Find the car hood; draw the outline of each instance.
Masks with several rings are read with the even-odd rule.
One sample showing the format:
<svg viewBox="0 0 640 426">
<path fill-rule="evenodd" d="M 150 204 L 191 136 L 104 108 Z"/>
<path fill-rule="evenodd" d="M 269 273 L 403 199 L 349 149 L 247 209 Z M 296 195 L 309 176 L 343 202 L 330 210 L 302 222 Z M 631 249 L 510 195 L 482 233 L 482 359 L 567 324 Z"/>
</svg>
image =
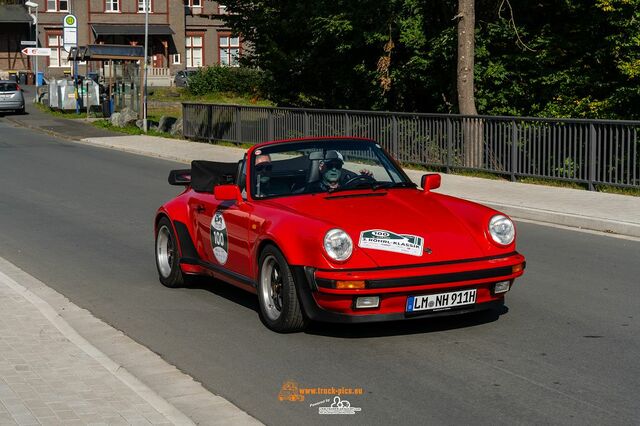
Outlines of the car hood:
<svg viewBox="0 0 640 426">
<path fill-rule="evenodd" d="M 441 201 L 439 194 L 428 194 L 412 189 L 395 189 L 387 191 L 356 191 L 277 198 L 269 200 L 274 204 L 302 215 L 324 221 L 327 225 L 323 232 L 335 227 L 342 229 L 348 233 L 353 241 L 355 250 L 361 250 L 379 267 L 417 264 L 482 257 L 488 255 L 486 248 L 486 239 L 482 230 L 473 228 Z"/>
</svg>

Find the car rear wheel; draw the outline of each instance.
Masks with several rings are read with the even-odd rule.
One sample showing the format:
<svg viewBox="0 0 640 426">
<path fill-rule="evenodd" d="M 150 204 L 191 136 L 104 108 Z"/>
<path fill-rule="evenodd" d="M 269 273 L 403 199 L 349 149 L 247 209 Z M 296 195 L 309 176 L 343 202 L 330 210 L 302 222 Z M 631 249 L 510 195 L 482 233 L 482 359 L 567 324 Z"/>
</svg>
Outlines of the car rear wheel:
<svg viewBox="0 0 640 426">
<path fill-rule="evenodd" d="M 175 288 L 184 286 L 185 281 L 179 265 L 179 258 L 177 242 L 172 226 L 168 218 L 164 217 L 158 223 L 155 242 L 156 264 L 159 275 L 159 279 L 162 284 L 171 288 Z"/>
<path fill-rule="evenodd" d="M 303 330 L 307 322 L 302 310 L 298 299 L 295 281 L 289 266 L 281 252 L 274 245 L 265 247 L 260 256 L 259 263 L 260 267 L 258 281 L 258 294 L 260 313 L 261 318 L 267 327 L 275 331 L 285 333 Z"/>
</svg>

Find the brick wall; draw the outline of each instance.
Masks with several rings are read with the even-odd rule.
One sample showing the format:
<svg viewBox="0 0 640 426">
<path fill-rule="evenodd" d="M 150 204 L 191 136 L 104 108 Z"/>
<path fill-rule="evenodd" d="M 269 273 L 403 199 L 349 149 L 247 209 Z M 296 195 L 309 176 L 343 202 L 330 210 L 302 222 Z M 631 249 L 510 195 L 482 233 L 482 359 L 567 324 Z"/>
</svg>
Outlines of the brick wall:
<svg viewBox="0 0 640 426">
<path fill-rule="evenodd" d="M 157 58 L 159 63 L 171 69 L 172 74 L 186 67 L 185 34 L 190 33 L 201 33 L 203 37 L 203 53 L 204 65 L 215 65 L 219 63 L 218 46 L 218 35 L 219 31 L 228 32 L 221 21 L 210 15 L 218 13 L 218 3 L 207 0 L 201 0 L 201 7 L 192 8 L 184 5 L 183 0 L 153 0 L 148 23 L 169 25 L 175 34 L 168 36 L 150 36 L 150 47 L 152 54 L 162 56 Z M 117 12 L 106 11 L 106 0 L 68 0 L 68 11 L 51 11 L 48 5 L 55 1 L 58 8 L 62 0 L 32 0 L 39 4 L 39 20 L 40 46 L 45 47 L 49 46 L 50 38 L 62 33 L 64 15 L 72 13 L 78 18 L 78 45 L 92 44 L 101 41 L 108 43 L 124 44 L 135 43 L 139 45 L 143 44 L 143 36 L 121 36 L 96 38 L 92 30 L 92 24 L 131 24 L 144 25 L 145 13 L 138 13 L 138 0 L 119 0 Z M 41 71 L 44 67 L 47 76 L 62 76 L 69 68 L 59 66 L 62 61 L 58 64 L 45 57 L 39 59 Z M 180 54 L 180 64 L 173 64 L 173 54 Z M 2 42 L 8 38 L 0 33 L 0 56 L 2 56 Z M 81 65 L 79 69 L 80 73 L 86 73 L 87 69 Z M 91 67 L 96 70 L 99 65 L 97 63 Z M 61 56 L 66 56 L 66 52 L 61 52 Z M 4 66 L 0 61 L 0 69 Z"/>
</svg>

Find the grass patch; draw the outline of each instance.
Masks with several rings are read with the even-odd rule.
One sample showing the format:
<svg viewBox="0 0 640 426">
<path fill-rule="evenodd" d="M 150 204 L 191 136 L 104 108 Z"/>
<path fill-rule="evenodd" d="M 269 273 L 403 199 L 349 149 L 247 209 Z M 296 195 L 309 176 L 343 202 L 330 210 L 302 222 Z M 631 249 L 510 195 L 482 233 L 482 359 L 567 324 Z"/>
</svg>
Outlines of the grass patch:
<svg viewBox="0 0 640 426">
<path fill-rule="evenodd" d="M 452 168 L 449 173 L 453 175 L 467 176 L 471 177 L 475 177 L 494 180 L 506 180 L 504 176 L 487 172 L 481 171 L 470 170 L 460 169 L 456 169 Z M 447 173 L 446 167 L 430 166 L 425 166 L 420 164 L 410 163 L 401 163 L 402 167 L 413 170 L 423 171 L 431 173 Z"/>
<path fill-rule="evenodd" d="M 148 88 L 148 100 L 163 102 L 198 102 L 215 103 L 243 105 L 262 106 L 276 106 L 273 102 L 263 99 L 247 96 L 241 96 L 231 93 L 221 93 L 223 92 L 210 93 L 196 96 L 189 93 L 185 88 L 168 87 Z"/>
<path fill-rule="evenodd" d="M 87 117 L 86 111 L 81 110 L 80 114 L 77 114 L 75 110 L 63 110 L 53 109 L 45 105 L 40 103 L 36 103 L 35 106 L 40 110 L 48 114 L 58 118 L 73 119 L 83 119 Z M 97 112 L 94 110 L 89 112 L 89 117 L 92 118 L 102 117 L 101 112 Z"/>
<path fill-rule="evenodd" d="M 495 174 L 487 172 L 482 171 L 466 170 L 458 170 L 454 169 L 450 172 L 453 174 L 463 176 L 474 177 L 493 180 L 507 180 L 503 175 Z"/>
<path fill-rule="evenodd" d="M 197 102 L 206 103 L 229 104 L 249 106 L 275 106 L 270 101 L 227 93 L 212 93 L 198 96 L 190 94 L 185 88 L 164 87 L 149 89 L 148 101 L 150 101 L 148 109 L 149 115 L 159 116 L 169 116 L 178 118 L 182 118 L 182 106 L 177 104 L 183 102 Z"/>
<path fill-rule="evenodd" d="M 148 110 L 148 117 L 151 119 L 152 116 L 158 118 L 154 118 L 157 122 L 161 116 L 166 116 L 178 118 L 182 117 L 182 106 L 172 106 L 168 104 L 167 106 L 157 106 L 149 105 Z"/>
<path fill-rule="evenodd" d="M 229 147 L 236 148 L 248 149 L 255 145 L 254 144 L 244 143 L 240 143 L 229 141 L 213 141 L 210 143 L 217 145 Z"/>
<path fill-rule="evenodd" d="M 565 181 L 549 179 L 538 178 L 526 177 L 518 178 L 517 181 L 523 183 L 556 187 L 585 190 L 588 189 L 587 185 L 574 182 Z"/>
<path fill-rule="evenodd" d="M 606 185 L 596 185 L 596 190 L 600 192 L 616 194 L 632 196 L 640 197 L 640 188 L 630 188 L 618 187 Z"/>
</svg>

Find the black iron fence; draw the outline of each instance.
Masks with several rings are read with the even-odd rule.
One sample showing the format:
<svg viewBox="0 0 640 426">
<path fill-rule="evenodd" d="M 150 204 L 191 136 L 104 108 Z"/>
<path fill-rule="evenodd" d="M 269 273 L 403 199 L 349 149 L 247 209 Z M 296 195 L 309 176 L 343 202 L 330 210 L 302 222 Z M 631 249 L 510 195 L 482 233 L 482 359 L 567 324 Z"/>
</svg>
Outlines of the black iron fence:
<svg viewBox="0 0 640 426">
<path fill-rule="evenodd" d="M 640 121 L 620 121 L 453 115 L 259 107 L 212 104 L 183 103 L 184 137 L 198 140 L 222 140 L 243 143 L 257 143 L 269 140 L 313 136 L 356 136 L 374 139 L 400 162 L 449 169 L 470 169 L 510 176 L 513 181 L 518 177 L 530 177 L 586 183 L 592 190 L 597 184 L 640 188 Z"/>
</svg>

